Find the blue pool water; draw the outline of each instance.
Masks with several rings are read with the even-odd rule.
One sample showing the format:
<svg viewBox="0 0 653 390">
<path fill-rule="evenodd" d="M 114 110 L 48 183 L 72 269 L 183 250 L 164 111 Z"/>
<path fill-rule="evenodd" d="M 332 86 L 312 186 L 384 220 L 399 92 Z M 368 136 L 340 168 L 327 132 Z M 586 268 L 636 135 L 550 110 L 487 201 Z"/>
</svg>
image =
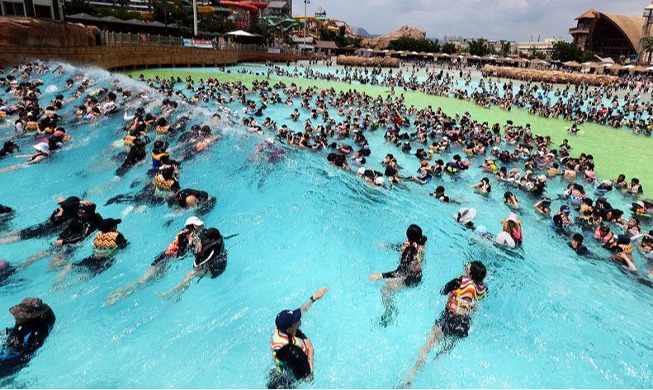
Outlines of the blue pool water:
<svg viewBox="0 0 653 390">
<path fill-rule="evenodd" d="M 6 309 L 28 296 L 40 296 L 58 315 L 54 331 L 36 357 L 6 387 L 63 388 L 68 387 L 119 388 L 264 388 L 272 361 L 268 342 L 277 312 L 298 307 L 322 285 L 331 289 L 302 319 L 302 328 L 315 344 L 315 380 L 301 388 L 387 388 L 396 386 L 411 368 L 431 326 L 444 307 L 446 297 L 437 293 L 446 282 L 463 273 L 463 264 L 475 258 L 487 265 L 489 296 L 481 302 L 469 336 L 447 354 L 434 359 L 434 352 L 414 383 L 415 387 L 462 388 L 597 388 L 648 387 L 653 381 L 652 289 L 607 260 L 588 260 L 575 256 L 518 190 L 525 238 L 522 255 L 515 257 L 488 243 L 473 240 L 473 233 L 457 225 L 451 217 L 460 206 L 446 205 L 427 196 L 441 180 L 449 195 L 478 210 L 477 222 L 496 234 L 509 210 L 501 201 L 504 188 L 492 179 L 493 191 L 489 198 L 471 192 L 469 186 L 485 176 L 478 168 L 467 171 L 455 181 L 446 176 L 426 186 L 408 183 L 408 190 L 371 188 L 356 176 L 329 165 L 324 154 L 288 149 L 283 160 L 273 165 L 254 158 L 254 147 L 267 136 L 251 135 L 241 126 L 211 125 L 223 131 L 223 138 L 207 152 L 181 167 L 180 185 L 204 190 L 218 198 L 218 206 L 202 220 L 234 238 L 225 241 L 229 254 L 226 272 L 216 280 L 205 278 L 192 284 L 179 301 L 168 301 L 155 294 L 172 288 L 192 267 L 189 259 L 174 263 L 166 277 L 111 307 L 103 304 L 111 292 L 139 278 L 155 256 L 168 245 L 189 214 L 175 215 L 164 206 L 140 208 L 127 213 L 125 205 L 103 205 L 112 196 L 129 192 L 132 181 L 144 179 L 146 166 L 135 167 L 119 181 L 111 181 L 119 163 L 108 158 L 117 152 L 108 146 L 122 135 L 122 114 L 79 126 L 66 126 L 73 137 L 70 147 L 42 164 L 1 174 L 0 202 L 16 209 L 19 215 L 5 228 L 20 229 L 47 219 L 59 196 L 78 195 L 86 190 L 104 217 L 124 217 L 119 229 L 132 244 L 117 255 L 116 265 L 97 277 L 83 282 L 72 273 L 62 287 L 53 287 L 57 272 L 49 270 L 46 259 L 25 270 L 8 286 L 0 287 L 0 324 L 10 326 L 13 320 Z M 423 284 L 396 294 L 397 320 L 388 327 L 380 327 L 382 282 L 368 282 L 368 274 L 395 269 L 400 257 L 386 246 L 404 241 L 406 226 L 417 222 L 428 237 Z M 368 137 L 373 153 L 367 166 L 378 169 L 385 153 L 395 153 L 405 175 L 416 170 L 420 161 L 385 144 L 380 131 Z M 45 238 L 0 246 L 0 257 L 16 264 L 50 245 Z M 303 109 L 300 123 L 287 119 L 299 100 L 292 106 L 271 106 L 265 113 L 297 131 L 307 114 Z M 144 87 L 124 77 L 90 69 L 80 69 L 101 85 L 116 79 L 136 90 Z M 205 122 L 216 109 L 182 107 L 178 111 L 192 110 L 192 124 Z M 68 67 L 64 76 L 42 75 L 46 83 L 60 87 L 75 69 Z M 76 261 L 92 253 L 89 239 L 72 257 Z M 607 198 L 616 207 L 626 208 L 627 201 L 613 191 Z M 558 179 L 550 181 L 547 194 L 555 196 L 564 187 Z M 637 254 L 634 259 L 641 275 L 651 267 Z M 0 138 L 9 135 L 14 129 L 8 123 L 0 128 Z M 39 101 L 47 103 L 56 93 L 52 87 Z M 608 254 L 590 242 L 589 248 L 606 259 Z M 0 168 L 20 161 L 12 157 L 0 161 Z M 25 138 L 20 141 L 24 153 L 33 142 Z M 161 97 L 150 91 L 149 98 L 160 101 Z M 238 112 L 239 102 L 228 106 Z"/>
</svg>

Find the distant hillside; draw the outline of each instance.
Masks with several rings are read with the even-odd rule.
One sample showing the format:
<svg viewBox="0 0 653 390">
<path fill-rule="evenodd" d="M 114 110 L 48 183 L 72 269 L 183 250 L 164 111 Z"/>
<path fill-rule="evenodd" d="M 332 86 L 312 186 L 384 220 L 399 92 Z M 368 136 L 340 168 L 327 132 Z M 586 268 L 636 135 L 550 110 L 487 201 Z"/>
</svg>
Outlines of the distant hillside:
<svg viewBox="0 0 653 390">
<path fill-rule="evenodd" d="M 354 26 L 350 26 L 352 30 L 353 33 L 359 36 L 366 37 L 371 37 L 371 35 L 363 28 Z"/>
</svg>

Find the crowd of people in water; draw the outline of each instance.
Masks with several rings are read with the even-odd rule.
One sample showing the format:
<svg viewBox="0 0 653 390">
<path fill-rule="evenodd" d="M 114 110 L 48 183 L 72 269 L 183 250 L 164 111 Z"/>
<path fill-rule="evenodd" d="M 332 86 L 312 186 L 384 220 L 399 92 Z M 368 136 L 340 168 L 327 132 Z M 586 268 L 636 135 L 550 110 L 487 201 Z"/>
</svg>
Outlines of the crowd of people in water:
<svg viewBox="0 0 653 390">
<path fill-rule="evenodd" d="M 319 70 L 306 66 L 299 66 L 292 69 L 280 66 L 272 66 L 267 73 L 280 76 L 344 82 L 350 83 L 355 82 L 365 85 L 378 85 L 388 87 L 393 91 L 397 88 L 470 101 L 478 105 L 489 108 L 495 106 L 508 111 L 514 108 L 525 109 L 531 114 L 549 118 L 560 118 L 582 124 L 588 122 L 619 128 L 626 128 L 636 134 L 651 135 L 653 131 L 653 79 L 645 75 L 635 75 L 621 76 L 617 83 L 596 87 L 585 85 L 558 85 L 540 82 L 503 80 L 488 75 L 475 76 L 482 68 L 459 63 L 440 63 L 421 61 L 402 62 L 402 68 L 386 70 L 379 68 L 356 67 L 346 66 L 340 69 L 326 70 Z M 327 69 L 333 65 L 325 60 L 325 65 Z"/>
<path fill-rule="evenodd" d="M 512 82 L 501 84 L 499 80 L 483 80 L 473 93 L 459 92 L 453 72 L 430 70 L 426 81 L 419 82 L 415 73 L 349 67 L 327 75 L 310 69 L 289 70 L 270 64 L 268 74 L 386 85 L 392 91 L 383 98 L 352 89 L 339 91 L 333 88 L 300 87 L 264 77 L 247 85 L 241 82 L 221 82 L 218 77 L 196 80 L 191 77 L 138 79 L 165 98 L 161 101 L 147 101 L 145 91 L 130 90 L 118 81 L 102 86 L 78 73 L 66 81 L 66 87 L 51 101 L 41 101 L 41 73 L 63 74 L 63 67 L 45 63 L 32 63 L 1 71 L 0 117 L 14 125 L 2 134 L 4 142 L 0 157 L 18 156 L 26 161 L 0 169 L 3 174 L 28 165 L 47 164 L 53 153 L 66 153 L 67 145 L 76 141 L 74 130 L 113 115 L 123 115 L 125 127 L 117 146 L 125 150 L 116 154 L 116 176 L 125 176 L 131 170 L 140 170 L 148 182 L 134 193 L 113 195 L 105 204 L 156 205 L 195 210 L 166 249 L 155 257 L 145 275 L 127 286 L 121 286 L 108 296 L 105 304 L 112 305 L 164 276 L 172 259 L 194 257 L 192 268 L 177 285 L 161 296 L 180 296 L 197 276 L 219 277 L 227 267 L 226 241 L 230 238 L 201 220 L 216 206 L 215 197 L 203 190 L 181 187 L 182 166 L 215 145 L 222 137 L 219 126 L 231 126 L 264 137 L 255 150 L 258 158 L 273 164 L 283 159 L 291 148 L 319 153 L 334 167 L 350 172 L 372 188 L 402 190 L 413 184 L 436 187 L 428 195 L 443 203 L 459 203 L 461 207 L 452 218 L 470 231 L 470 235 L 518 254 L 525 239 L 519 212 L 530 207 L 543 216 L 575 255 L 610 260 L 649 286 L 653 271 L 640 273 L 633 255 L 637 250 L 646 261 L 653 260 L 653 231 L 646 232 L 642 226 L 653 213 L 653 200 L 641 199 L 644 191 L 637 177 L 598 178 L 593 155 L 572 149 L 573 137 L 555 145 L 549 136 L 540 136 L 530 124 L 488 123 L 470 115 L 445 113 L 440 108 L 407 106 L 399 88 L 474 100 L 481 97 L 491 104 L 504 104 L 576 120 L 631 127 L 650 127 L 651 104 L 639 98 L 650 89 L 649 81 L 626 79 L 621 84 L 593 89 L 586 86 L 557 87 L 524 83 L 514 95 Z M 21 210 L 14 210 L 9 199 L 1 199 L 0 245 L 37 238 L 50 238 L 53 245 L 21 262 L 0 260 L 0 283 L 5 283 L 38 260 L 51 257 L 50 267 L 59 272 L 55 283 L 62 283 L 72 271 L 93 277 L 112 267 L 116 252 L 127 249 L 130 240 L 118 231 L 122 219 L 102 216 L 97 204 L 78 193 L 59 200 L 48 220 L 17 230 L 7 230 L 8 222 Z M 468 334 L 476 303 L 487 295 L 485 264 L 470 260 L 461 276 L 449 281 L 440 292 L 448 297 L 445 309 L 433 327 L 415 365 L 402 384 L 410 385 L 433 347 L 443 340 L 445 351 Z M 275 366 L 270 376 L 270 387 L 292 387 L 296 380 L 309 379 L 313 376 L 313 343 L 300 329 L 302 314 L 328 290 L 321 287 L 301 308 L 278 313 L 270 344 Z M 29 298 L 9 309 L 17 321 L 5 341 L 2 359 L 13 362 L 11 372 L 21 369 L 45 340 L 56 320 L 51 309 L 37 298 Z M 427 238 L 419 225 L 409 225 L 404 243 L 398 246 L 401 261 L 394 271 L 371 274 L 369 280 L 387 279 L 381 295 L 386 309 L 380 325 L 391 324 L 397 311 L 392 298 L 399 290 L 421 284 L 423 259 Z M 483 171 L 484 177 L 470 189 L 482 195 L 501 187 L 510 213 L 501 222 L 502 230 L 495 235 L 473 221 L 478 211 L 448 194 L 441 177 L 457 178 L 469 170 Z M 192 108 L 203 102 L 221 107 L 206 123 L 192 123 Z M 367 140 L 375 135 L 397 150 L 385 155 L 378 171 L 371 159 L 381 159 Z M 628 211 L 613 207 L 605 198 L 609 191 L 620 191 L 633 205 Z M 269 117 L 265 111 L 272 105 L 294 106 L 289 118 Z M 77 263 L 69 259 L 92 236 L 93 254 Z M 416 159 L 420 168 L 407 174 L 400 162 Z M 547 189 L 552 181 L 564 182 L 565 192 L 555 193 Z M 460 70 L 458 77 L 469 85 L 472 76 Z M 30 143 L 34 153 L 16 155 Z M 588 240 L 595 240 L 597 249 L 588 250 Z M 240 110 L 229 110 L 226 104 L 239 104 Z M 626 92 L 625 100 L 616 99 L 617 92 Z M 550 95 L 565 98 L 553 104 Z M 617 103 L 604 107 L 605 98 Z"/>
</svg>

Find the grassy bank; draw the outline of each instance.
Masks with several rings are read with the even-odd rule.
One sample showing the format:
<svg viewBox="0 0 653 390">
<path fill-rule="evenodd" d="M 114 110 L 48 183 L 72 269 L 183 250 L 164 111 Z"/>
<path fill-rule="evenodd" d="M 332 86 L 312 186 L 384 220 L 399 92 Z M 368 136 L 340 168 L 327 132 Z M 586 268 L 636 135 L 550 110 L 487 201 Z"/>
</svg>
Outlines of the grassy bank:
<svg viewBox="0 0 653 390">
<path fill-rule="evenodd" d="M 428 106 L 440 107 L 449 114 L 469 112 L 474 119 L 492 124 L 497 122 L 503 124 L 510 119 L 516 124 L 530 123 L 536 134 L 550 135 L 555 144 L 560 144 L 565 137 L 569 139 L 575 153 L 582 151 L 595 156 L 597 176 L 602 179 L 614 178 L 623 172 L 628 178 L 638 177 L 646 190 L 653 188 L 653 141 L 651 137 L 637 136 L 626 130 L 612 128 L 595 124 L 585 124 L 581 126 L 582 133 L 576 136 L 567 135 L 566 129 L 572 124 L 564 120 L 544 118 L 530 115 L 525 110 L 515 110 L 508 112 L 495 107 L 486 109 L 469 102 L 443 97 L 431 96 L 417 92 L 405 92 L 406 103 L 421 108 Z M 240 81 L 247 83 L 266 77 L 243 74 L 222 74 L 206 72 L 201 69 L 164 70 L 154 69 L 129 72 L 134 78 L 141 74 L 148 78 L 152 78 L 156 75 L 166 78 L 173 76 L 183 78 L 190 74 L 195 80 L 199 78 L 218 77 L 222 82 Z M 354 88 L 372 95 L 386 95 L 387 88 L 376 86 L 366 86 L 317 80 L 295 79 L 271 76 L 271 80 L 281 80 L 287 83 L 293 82 L 301 87 L 314 86 L 321 88 L 334 88 L 339 91 Z"/>
</svg>

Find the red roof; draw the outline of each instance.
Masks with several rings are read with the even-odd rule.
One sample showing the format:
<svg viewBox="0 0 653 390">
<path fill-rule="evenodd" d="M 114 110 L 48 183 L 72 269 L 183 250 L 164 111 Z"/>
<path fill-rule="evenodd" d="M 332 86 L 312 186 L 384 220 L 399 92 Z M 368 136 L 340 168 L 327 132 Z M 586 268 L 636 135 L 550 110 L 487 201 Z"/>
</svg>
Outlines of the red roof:
<svg viewBox="0 0 653 390">
<path fill-rule="evenodd" d="M 592 19 L 596 17 L 598 13 L 598 11 L 593 8 L 574 19 L 576 20 L 589 18 Z"/>
</svg>

